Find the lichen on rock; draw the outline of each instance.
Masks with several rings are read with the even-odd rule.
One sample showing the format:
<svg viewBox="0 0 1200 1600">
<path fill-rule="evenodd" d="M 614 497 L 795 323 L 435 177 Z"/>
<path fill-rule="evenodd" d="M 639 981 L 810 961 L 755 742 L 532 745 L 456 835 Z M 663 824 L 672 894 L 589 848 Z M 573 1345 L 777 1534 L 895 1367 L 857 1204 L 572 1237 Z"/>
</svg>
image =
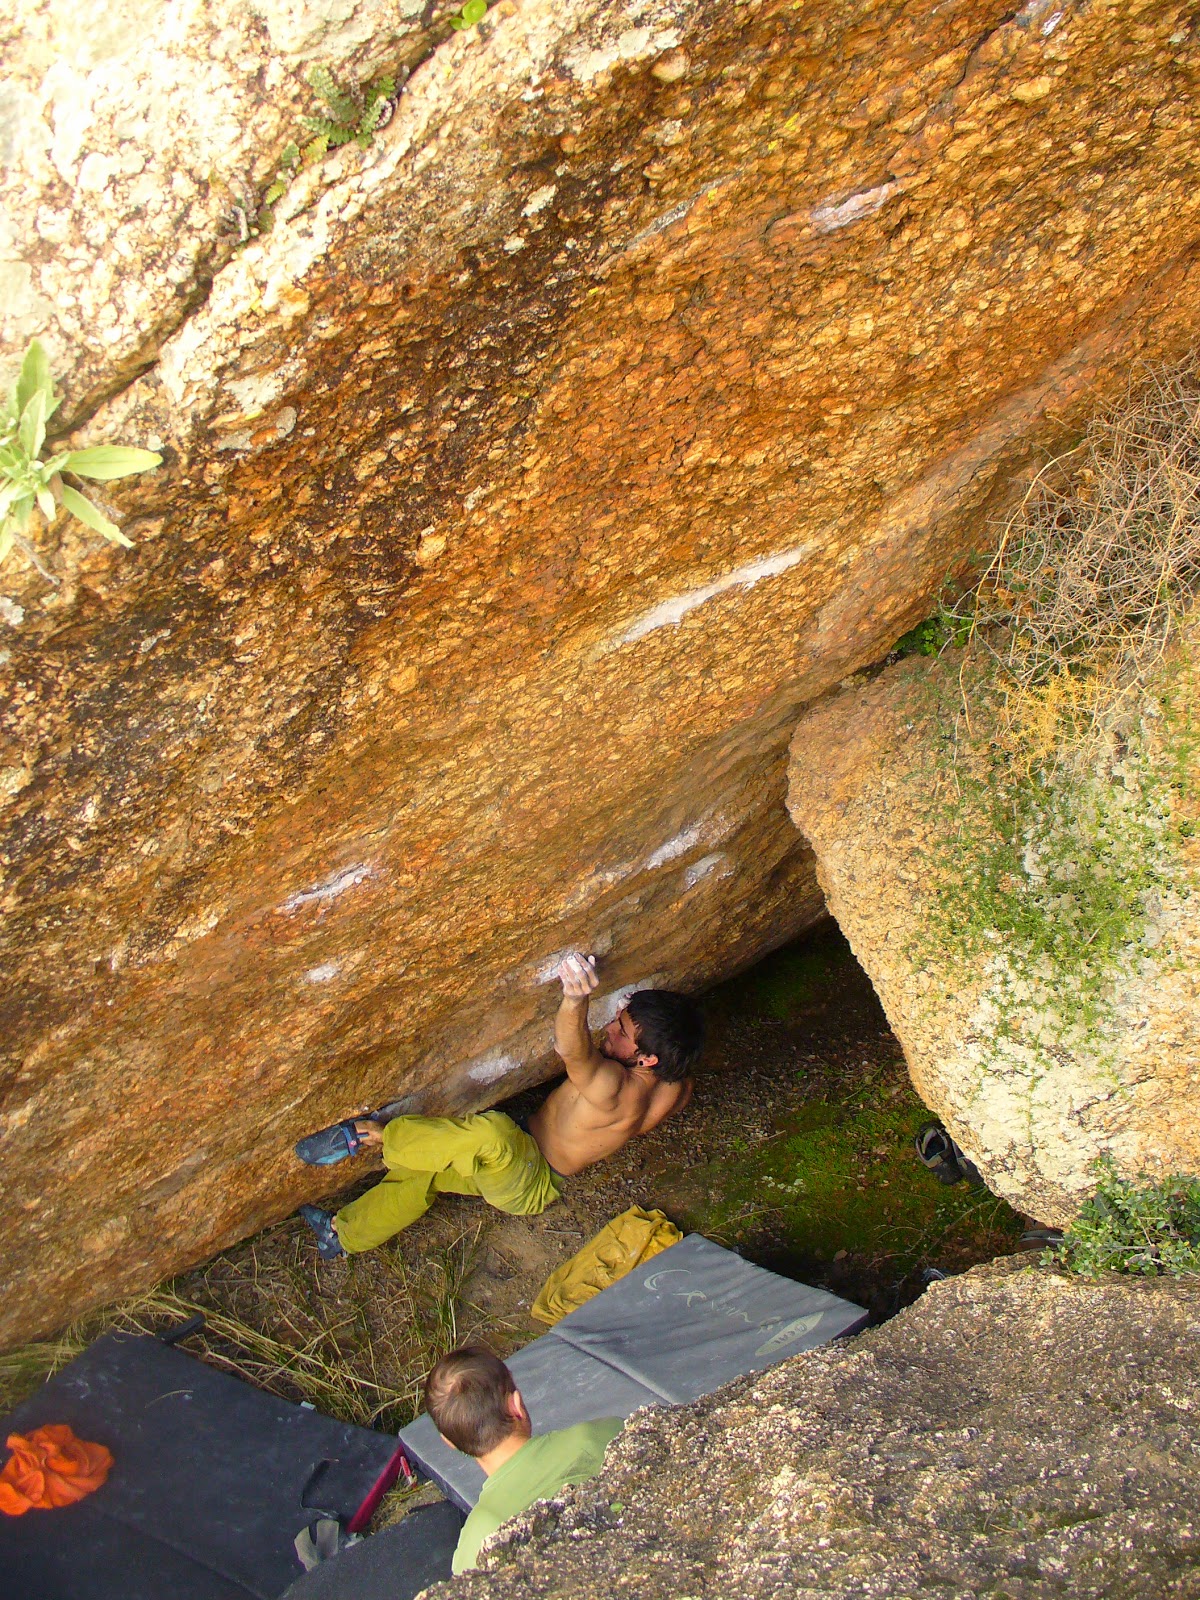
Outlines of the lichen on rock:
<svg viewBox="0 0 1200 1600">
<path fill-rule="evenodd" d="M 600 1477 L 529 1510 L 495 1537 L 478 1571 L 426 1593 L 480 1600 L 589 1600 L 600 1594 L 635 1592 L 642 1600 L 918 1595 L 1121 1596 L 1149 1600 L 1193 1583 L 1200 1560 L 1195 1520 L 1200 1289 L 1182 1283 L 1111 1278 L 1087 1285 L 1009 1260 L 931 1286 L 919 1302 L 882 1327 L 740 1381 L 690 1406 L 639 1411 L 609 1448 Z"/>
</svg>

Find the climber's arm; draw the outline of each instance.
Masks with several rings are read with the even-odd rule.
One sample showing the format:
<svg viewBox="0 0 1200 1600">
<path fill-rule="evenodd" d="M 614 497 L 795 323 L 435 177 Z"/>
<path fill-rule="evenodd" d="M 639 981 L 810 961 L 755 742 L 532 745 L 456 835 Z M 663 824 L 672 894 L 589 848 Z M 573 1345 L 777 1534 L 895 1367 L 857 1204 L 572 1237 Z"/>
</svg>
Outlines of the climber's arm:
<svg viewBox="0 0 1200 1600">
<path fill-rule="evenodd" d="M 564 1062 L 569 1079 L 588 1103 L 602 1110 L 615 1109 L 625 1078 L 623 1066 L 600 1053 L 593 1042 L 588 1025 L 588 1008 L 590 996 L 599 985 L 594 958 L 573 954 L 564 959 L 557 972 L 563 987 L 563 996 L 555 1021 L 555 1049 Z"/>
</svg>

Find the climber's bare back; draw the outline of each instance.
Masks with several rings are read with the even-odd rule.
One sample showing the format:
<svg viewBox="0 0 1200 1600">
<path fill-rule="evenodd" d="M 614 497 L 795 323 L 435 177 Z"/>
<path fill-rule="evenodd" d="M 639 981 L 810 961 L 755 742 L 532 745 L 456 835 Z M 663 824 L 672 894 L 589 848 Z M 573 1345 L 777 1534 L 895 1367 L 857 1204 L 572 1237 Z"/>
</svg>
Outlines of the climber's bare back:
<svg viewBox="0 0 1200 1600">
<path fill-rule="evenodd" d="M 600 1106 L 588 1099 L 569 1077 L 556 1088 L 529 1121 L 529 1128 L 551 1168 L 567 1177 L 616 1152 L 634 1137 L 647 1132 L 688 1103 L 692 1093 L 692 1080 L 670 1084 L 657 1079 L 651 1069 L 611 1062 L 612 1067 L 622 1075 L 620 1080 L 615 1079 L 611 1107 Z"/>
</svg>

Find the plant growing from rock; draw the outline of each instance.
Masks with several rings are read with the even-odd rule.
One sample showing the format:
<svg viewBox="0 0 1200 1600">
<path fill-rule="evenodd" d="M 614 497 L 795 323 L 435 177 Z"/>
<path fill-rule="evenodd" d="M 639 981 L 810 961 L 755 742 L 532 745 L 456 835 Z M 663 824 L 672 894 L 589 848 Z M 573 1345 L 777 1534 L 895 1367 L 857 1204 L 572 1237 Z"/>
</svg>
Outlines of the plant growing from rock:
<svg viewBox="0 0 1200 1600">
<path fill-rule="evenodd" d="M 259 230 L 270 227 L 273 206 L 284 194 L 299 171 L 320 161 L 328 151 L 353 141 L 364 149 L 369 147 L 375 134 L 390 121 L 395 109 L 397 84 L 394 76 L 384 75 L 370 83 L 365 90 L 342 88 L 327 65 L 316 65 L 308 73 L 308 82 L 324 105 L 324 113 L 301 117 L 300 121 L 309 136 L 304 142 L 293 141 L 285 147 L 274 179 L 268 188 L 256 221 Z"/>
<path fill-rule="evenodd" d="M 463 31 L 477 25 L 487 13 L 488 7 L 487 0 L 467 0 L 459 13 L 449 18 L 450 26 L 457 31 Z"/>
<path fill-rule="evenodd" d="M 1195 885 L 1184 842 L 1193 830 L 1195 755 L 1200 743 L 1200 680 L 1194 657 L 1200 642 L 1200 369 L 1191 363 L 1157 374 L 1088 427 L 1078 444 L 1036 473 L 1017 511 L 999 528 L 996 552 L 972 592 L 902 641 L 910 653 L 964 647 L 952 662 L 924 677 L 928 761 L 914 772 L 939 840 L 931 865 L 931 917 L 909 936 L 916 967 L 939 975 L 927 1002 L 938 1007 L 961 980 L 974 995 L 965 1050 L 981 1095 L 989 1083 L 1029 1097 L 1067 1064 L 1095 1094 L 1118 1092 L 1123 1082 L 1128 986 L 1180 961 L 1172 932 Z"/>
<path fill-rule="evenodd" d="M 324 114 L 300 118 L 303 126 L 315 136 L 303 154 L 307 160 L 319 159 L 329 149 L 354 141 L 364 150 L 369 146 L 375 133 L 385 125 L 392 115 L 396 90 L 396 79 L 388 74 L 374 81 L 363 91 L 356 88 L 342 89 L 327 66 L 315 66 L 310 70 L 308 81 L 327 109 Z"/>
<path fill-rule="evenodd" d="M 1105 1156 L 1096 1162 L 1098 1181 L 1095 1195 L 1084 1203 L 1059 1246 L 1043 1255 L 1044 1264 L 1058 1265 L 1075 1274 L 1091 1278 L 1110 1271 L 1152 1276 L 1200 1277 L 1200 1179 L 1176 1175 L 1155 1182 L 1143 1176 L 1138 1182 L 1121 1178 L 1111 1157 Z"/>
<path fill-rule="evenodd" d="M 51 523 L 61 507 L 107 539 L 128 548 L 133 545 L 116 524 L 65 479 L 63 475 L 109 482 L 160 466 L 162 455 L 145 449 L 108 445 L 43 455 L 48 422 L 61 405 L 44 346 L 34 338 L 25 353 L 19 375 L 0 412 L 0 565 L 16 546 L 49 578 L 26 538 L 35 510 Z"/>
</svg>

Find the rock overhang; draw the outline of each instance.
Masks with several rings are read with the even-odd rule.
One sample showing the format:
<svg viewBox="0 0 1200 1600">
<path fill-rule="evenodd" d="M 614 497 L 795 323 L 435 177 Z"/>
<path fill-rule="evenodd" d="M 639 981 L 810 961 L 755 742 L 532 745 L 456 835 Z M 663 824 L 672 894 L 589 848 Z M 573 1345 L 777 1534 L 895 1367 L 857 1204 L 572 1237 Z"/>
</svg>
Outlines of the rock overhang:
<svg viewBox="0 0 1200 1600">
<path fill-rule="evenodd" d="M 13 804 L 4 883 L 12 964 L 8 1136 L 27 1213 L 17 1252 L 80 1251 L 89 1266 L 64 1274 L 63 1306 L 118 1291 L 210 1249 L 302 1197 L 287 1147 L 308 1125 L 404 1090 L 472 1104 L 543 1072 L 551 995 L 512 978 L 569 943 L 611 939 L 614 985 L 655 973 L 688 985 L 721 975 L 808 922 L 820 908 L 809 855 L 782 811 L 784 749 L 799 706 L 890 646 L 975 542 L 1025 459 L 1136 356 L 1189 340 L 1195 201 L 1182 176 L 1191 138 L 1164 90 L 1195 69 L 1169 18 L 1142 25 L 1083 10 L 963 6 L 938 21 L 903 7 L 885 26 L 851 8 L 516 6 L 504 0 L 483 31 L 430 59 L 371 152 L 305 177 L 279 207 L 275 230 L 233 257 L 149 373 L 96 415 L 93 436 L 162 441 L 169 465 L 125 496 L 139 550 L 119 557 L 61 535 L 62 593 L 22 582 L 23 624 L 6 632 Z M 137 1222 L 81 1223 L 103 1165 L 116 1209 Z M 165 1169 L 184 1173 L 174 1213 L 153 1195 Z M 51 1171 L 74 1172 L 74 1194 L 42 1193 Z M 184 1167 L 197 1147 L 225 1152 L 206 1167 Z"/>
</svg>

